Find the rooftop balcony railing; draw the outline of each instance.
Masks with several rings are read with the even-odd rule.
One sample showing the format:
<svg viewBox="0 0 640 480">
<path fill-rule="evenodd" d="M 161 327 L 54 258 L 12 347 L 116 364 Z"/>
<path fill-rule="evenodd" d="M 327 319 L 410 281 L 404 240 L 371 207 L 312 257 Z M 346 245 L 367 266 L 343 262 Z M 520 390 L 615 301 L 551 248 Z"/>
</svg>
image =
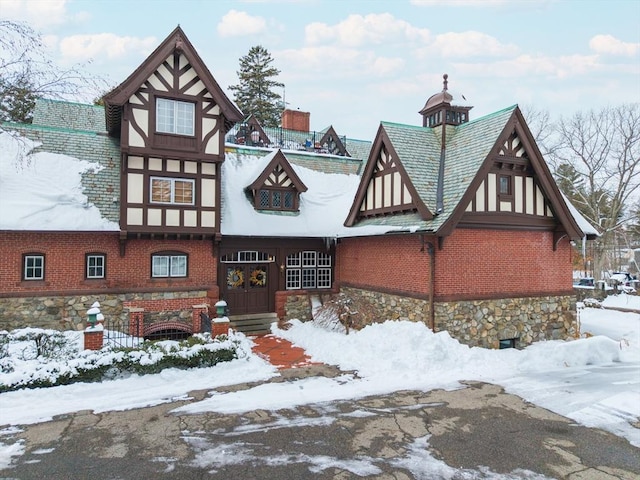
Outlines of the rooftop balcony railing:
<svg viewBox="0 0 640 480">
<path fill-rule="evenodd" d="M 265 127 L 263 129 L 264 135 L 259 131 L 246 124 L 236 124 L 228 133 L 226 137 L 226 143 L 232 144 L 288 150 L 292 150 L 341 155 L 345 155 L 326 141 L 322 145 L 321 142 L 326 132 L 318 132 L 314 131 L 306 132 L 285 129 L 280 127 L 275 128 Z M 346 136 L 338 136 L 341 142 L 347 149 L 347 140 Z"/>
</svg>

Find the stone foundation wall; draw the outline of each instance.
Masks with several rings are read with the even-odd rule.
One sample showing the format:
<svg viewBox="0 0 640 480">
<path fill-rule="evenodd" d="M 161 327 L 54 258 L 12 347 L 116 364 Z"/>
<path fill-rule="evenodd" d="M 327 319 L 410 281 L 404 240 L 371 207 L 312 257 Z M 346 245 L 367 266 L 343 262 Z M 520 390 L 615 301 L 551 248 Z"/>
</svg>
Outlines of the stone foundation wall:
<svg viewBox="0 0 640 480">
<path fill-rule="evenodd" d="M 520 348 L 537 341 L 576 338 L 580 335 L 576 317 L 576 297 L 572 295 L 566 296 L 553 296 L 449 302 L 437 302 L 434 306 L 436 332 L 446 330 L 454 338 L 467 345 L 489 348 L 499 348 L 501 340 L 515 339 L 515 347 Z M 429 300 L 406 297 L 353 288 L 342 287 L 341 292 L 350 297 L 357 303 L 370 305 L 372 313 L 364 323 L 374 323 L 391 319 L 398 319 L 429 323 Z"/>
<path fill-rule="evenodd" d="M 355 300 L 357 304 L 365 304 L 370 306 L 377 318 L 368 319 L 368 323 L 376 323 L 385 321 L 390 319 L 395 320 L 400 319 L 428 323 L 429 311 L 429 303 L 427 300 L 401 296 L 348 287 L 342 287 L 341 292 Z"/>
<path fill-rule="evenodd" d="M 447 330 L 452 337 L 467 345 L 491 348 L 499 348 L 500 340 L 515 339 L 516 348 L 524 347 L 534 342 L 545 340 L 561 340 L 579 337 L 579 329 L 576 316 L 576 296 L 546 296 L 536 297 L 435 303 L 435 331 Z"/>
<path fill-rule="evenodd" d="M 312 306 L 307 294 L 292 294 L 286 296 L 284 307 L 285 314 L 284 317 L 285 320 L 298 319 L 301 321 L 307 321 L 312 320 Z"/>
<path fill-rule="evenodd" d="M 128 310 L 124 307 L 123 303 L 147 302 L 152 301 L 161 305 L 163 301 L 174 301 L 178 299 L 193 299 L 188 309 L 183 312 L 170 312 L 173 316 L 177 315 L 181 318 L 191 318 L 191 305 L 202 303 L 207 297 L 207 291 L 165 292 L 79 296 L 37 297 L 22 297 L 0 298 L 0 330 L 10 330 L 27 327 L 32 327 L 61 330 L 74 329 L 80 325 L 84 326 L 87 318 L 86 312 L 94 302 L 99 301 L 101 311 L 107 321 L 116 320 L 124 322 L 128 320 Z"/>
</svg>

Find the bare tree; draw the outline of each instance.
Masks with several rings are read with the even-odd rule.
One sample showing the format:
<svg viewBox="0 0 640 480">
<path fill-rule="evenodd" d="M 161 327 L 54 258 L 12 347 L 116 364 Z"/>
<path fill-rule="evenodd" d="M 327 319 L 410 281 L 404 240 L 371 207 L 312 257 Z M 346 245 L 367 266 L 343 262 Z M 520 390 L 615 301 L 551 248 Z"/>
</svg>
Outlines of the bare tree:
<svg viewBox="0 0 640 480">
<path fill-rule="evenodd" d="M 551 156 L 557 146 L 557 142 L 555 139 L 556 126 L 551 119 L 550 114 L 548 110 L 542 110 L 532 105 L 523 105 L 521 110 L 529 128 L 535 140 L 538 147 L 545 158 Z"/>
<path fill-rule="evenodd" d="M 595 245 L 594 260 L 594 271 L 597 277 L 607 268 L 615 267 L 614 260 L 609 254 L 615 251 L 616 238 L 622 234 L 630 220 L 640 189 L 640 104 L 626 104 L 616 107 L 610 107 L 584 113 L 578 113 L 567 119 L 561 119 L 556 127 L 557 147 L 552 150 L 550 155 L 559 183 L 565 181 L 567 185 L 573 185 L 572 192 L 566 192 L 579 210 L 592 224 L 600 227 L 602 235 Z"/>
<path fill-rule="evenodd" d="M 86 74 L 84 69 L 88 64 L 77 64 L 67 69 L 59 68 L 48 56 L 40 35 L 26 23 L 6 20 L 0 20 L 0 119 L 25 123 L 30 122 L 36 98 L 43 97 L 56 99 L 77 100 L 95 97 L 97 93 L 107 90 L 107 83 L 104 79 Z"/>
</svg>

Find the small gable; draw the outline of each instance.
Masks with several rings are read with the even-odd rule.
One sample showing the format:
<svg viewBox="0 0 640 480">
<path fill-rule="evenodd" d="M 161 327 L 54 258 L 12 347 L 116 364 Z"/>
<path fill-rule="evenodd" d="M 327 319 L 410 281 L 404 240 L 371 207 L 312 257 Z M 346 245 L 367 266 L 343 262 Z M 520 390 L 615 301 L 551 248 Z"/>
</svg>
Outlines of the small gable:
<svg viewBox="0 0 640 480">
<path fill-rule="evenodd" d="M 253 114 L 251 114 L 248 118 L 244 120 L 237 130 L 235 137 L 235 142 L 241 145 L 243 144 L 251 146 L 257 146 L 261 147 L 270 145 L 272 143 L 269 137 Z"/>
<path fill-rule="evenodd" d="M 421 199 L 403 165 L 397 152 L 383 128 L 381 127 L 365 169 L 353 204 L 345 225 L 354 226 L 360 219 L 379 216 L 390 216 L 401 213 L 410 212 L 418 212 L 423 220 L 430 220 L 433 216 Z"/>
<path fill-rule="evenodd" d="M 346 149 L 344 144 L 332 126 L 331 125 L 326 132 L 322 137 L 318 143 L 322 149 L 333 155 L 344 156 L 350 156 Z"/>
<path fill-rule="evenodd" d="M 307 188 L 295 172 L 290 164 L 281 150 L 278 150 L 267 166 L 253 183 L 247 187 L 254 204 L 254 208 L 258 210 L 285 211 L 299 211 L 299 206 L 300 194 L 308 190 Z"/>
</svg>

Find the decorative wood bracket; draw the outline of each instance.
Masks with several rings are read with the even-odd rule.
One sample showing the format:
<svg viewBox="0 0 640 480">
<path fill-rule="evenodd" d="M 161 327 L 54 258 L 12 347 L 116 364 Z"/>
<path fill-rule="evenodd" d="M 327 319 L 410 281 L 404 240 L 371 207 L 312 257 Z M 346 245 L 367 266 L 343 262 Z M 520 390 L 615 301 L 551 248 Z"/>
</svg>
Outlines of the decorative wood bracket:
<svg viewBox="0 0 640 480">
<path fill-rule="evenodd" d="M 556 251 L 559 243 L 563 238 L 568 236 L 567 232 L 561 231 L 556 231 L 554 232 L 553 245 L 553 251 Z"/>
</svg>

